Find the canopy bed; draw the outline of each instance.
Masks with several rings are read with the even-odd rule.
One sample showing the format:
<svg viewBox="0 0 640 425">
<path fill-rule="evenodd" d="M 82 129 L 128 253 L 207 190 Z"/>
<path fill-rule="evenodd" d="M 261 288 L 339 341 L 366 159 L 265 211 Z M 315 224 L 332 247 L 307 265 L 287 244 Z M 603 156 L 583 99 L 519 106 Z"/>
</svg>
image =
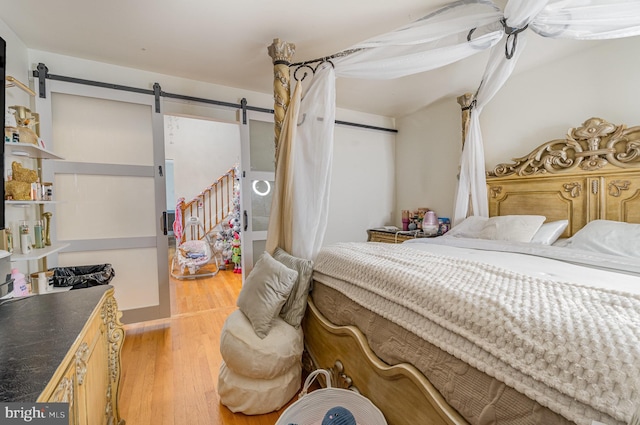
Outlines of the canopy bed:
<svg viewBox="0 0 640 425">
<path fill-rule="evenodd" d="M 591 424 L 592 419 L 607 424 L 626 424 L 640 400 L 640 268 L 637 257 L 623 257 L 605 238 L 599 241 L 601 252 L 586 251 L 582 245 L 570 248 L 519 242 L 481 240 L 468 234 L 455 235 L 455 226 L 451 235 L 433 239 L 415 240 L 398 245 L 374 243 L 348 244 L 323 250 L 316 259 L 313 288 L 304 324 L 305 342 L 311 366 L 331 369 L 345 386 L 354 386 L 373 400 L 392 424 L 426 423 L 441 424 Z M 508 164 L 500 164 L 488 173 L 489 209 L 492 217 L 545 216 L 548 224 L 568 220 L 567 230 L 555 236 L 566 242 L 581 236 L 580 230 L 590 223 L 640 223 L 640 127 L 617 126 L 593 117 L 579 127 L 570 130 L 566 138 L 546 142 L 527 155 Z M 588 279 L 624 285 L 613 290 L 633 306 L 629 317 L 608 323 L 606 314 L 592 323 L 605 333 L 625 329 L 629 337 L 608 361 L 624 361 L 630 375 L 620 378 L 629 384 L 630 392 L 619 394 L 608 414 L 586 402 L 591 386 L 598 387 L 596 378 L 583 386 L 584 394 L 572 387 L 593 374 L 604 380 L 616 380 L 613 362 L 610 379 L 595 360 L 591 370 L 573 370 L 561 384 L 554 380 L 559 368 L 584 368 L 558 354 L 552 343 L 537 337 L 536 329 L 551 325 L 536 322 L 532 335 L 526 332 L 521 317 L 535 314 L 517 307 L 529 303 L 545 314 L 561 314 L 561 323 L 576 323 L 574 315 L 583 316 L 582 308 L 598 309 L 608 302 L 567 303 L 565 289 L 592 285 Z M 516 344 L 534 340 L 541 348 L 530 346 L 531 352 L 549 362 L 543 366 L 554 379 L 544 379 L 517 365 L 517 358 L 499 358 L 506 363 L 495 367 L 482 356 L 497 353 L 480 341 L 464 346 L 477 335 L 467 335 L 455 324 L 439 323 L 433 312 L 421 310 L 420 303 L 405 305 L 401 299 L 437 299 L 440 294 L 446 301 L 441 307 L 445 318 L 468 315 L 470 322 L 484 323 L 474 308 L 497 304 L 507 312 L 515 334 L 503 335 L 504 340 L 517 342 L 502 353 L 528 353 Z M 568 345 L 601 346 L 601 332 L 585 337 L 576 326 L 575 334 L 555 328 L 552 337 L 560 337 Z M 509 288 L 525 288 L 527 279 L 535 279 L 535 285 L 552 285 L 554 293 L 538 305 L 527 291 L 511 296 Z M 482 283 L 482 275 L 488 278 L 486 292 L 478 290 L 465 305 L 464 314 L 455 311 L 457 297 Z M 438 275 L 460 282 L 460 286 L 446 287 L 446 296 L 425 280 L 434 279 L 431 269 Z M 636 255 L 640 257 L 640 225 L 627 235 Z M 449 332 L 464 336 L 463 348 L 450 343 L 454 338 Z M 504 274 L 514 273 L 519 277 L 501 286 Z M 468 269 L 468 276 L 457 276 L 458 271 Z M 512 375 L 504 371 L 512 368 L 520 370 Z M 416 287 L 405 287 L 405 282 L 413 282 Z M 583 338 L 579 343 L 572 341 L 573 336 Z M 552 381 L 551 389 L 542 383 Z"/>
<path fill-rule="evenodd" d="M 567 0 L 508 1 L 504 13 L 489 0 L 460 0 L 442 8 L 409 25 L 325 58 L 292 64 L 294 45 L 277 40 L 268 48 L 274 64 L 276 135 L 276 181 L 268 231 L 267 252 L 279 247 L 296 256 L 315 261 L 313 289 L 304 323 L 305 345 L 314 367 L 330 368 L 348 386 L 355 386 L 381 409 L 390 424 L 590 424 L 598 420 L 608 425 L 629 423 L 638 408 L 640 365 L 640 270 L 636 260 L 611 254 L 630 247 L 619 239 L 605 255 L 592 252 L 602 245 L 594 235 L 608 234 L 611 224 L 639 223 L 640 152 L 637 126 L 630 129 L 593 118 L 571 132 L 565 140 L 548 142 L 513 164 L 499 165 L 486 179 L 480 122 L 481 111 L 510 76 L 530 30 L 550 38 L 601 39 L 640 35 L 640 5 L 637 1 Z M 489 61 L 478 90 L 468 100 L 469 125 L 464 128 L 464 142 L 454 214 L 454 231 L 448 236 L 394 246 L 374 243 L 342 244 L 321 249 L 326 222 L 335 112 L 335 78 L 339 76 L 363 78 L 395 78 L 440 67 L 490 48 Z M 589 317 L 605 318 L 596 293 L 616 298 L 612 305 L 622 307 L 607 330 L 624 328 L 624 335 L 593 332 L 601 323 Z M 595 371 L 579 361 L 589 357 L 591 346 L 623 348 L 607 351 L 606 359 L 597 358 Z M 552 229 L 543 247 L 530 243 L 548 224 Z M 562 300 L 573 300 L 576 290 L 586 301 L 569 309 Z M 502 322 L 486 321 L 485 312 L 500 311 Z M 500 239 L 505 227 L 515 234 L 506 246 Z M 567 247 L 551 246 L 549 241 L 563 235 Z M 621 238 L 637 231 L 616 227 L 614 233 Z M 311 79 L 302 97 L 301 80 L 312 74 Z M 508 334 L 528 327 L 541 332 Z M 294 94 L 289 93 L 290 75 L 296 80 Z M 473 333 L 478 329 L 489 337 L 488 343 Z M 573 324 L 585 332 L 571 332 Z M 523 294 L 511 288 L 528 288 Z M 598 344 L 589 338 L 599 334 Z M 613 280 L 611 287 L 600 283 Z"/>
</svg>

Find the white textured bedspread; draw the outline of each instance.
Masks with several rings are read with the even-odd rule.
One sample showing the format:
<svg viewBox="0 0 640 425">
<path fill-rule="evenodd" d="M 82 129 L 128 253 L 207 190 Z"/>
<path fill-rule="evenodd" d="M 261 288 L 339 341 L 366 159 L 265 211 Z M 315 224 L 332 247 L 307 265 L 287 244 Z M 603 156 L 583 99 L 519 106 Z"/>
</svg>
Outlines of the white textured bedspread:
<svg viewBox="0 0 640 425">
<path fill-rule="evenodd" d="M 412 332 L 487 374 L 496 378 L 577 424 L 588 425 L 595 419 L 609 425 L 627 423 L 640 400 L 640 296 L 629 292 L 575 282 L 564 282 L 524 274 L 492 264 L 414 249 L 404 244 L 362 243 L 343 243 L 322 249 L 315 262 L 314 279 L 343 293 L 359 304 Z"/>
</svg>

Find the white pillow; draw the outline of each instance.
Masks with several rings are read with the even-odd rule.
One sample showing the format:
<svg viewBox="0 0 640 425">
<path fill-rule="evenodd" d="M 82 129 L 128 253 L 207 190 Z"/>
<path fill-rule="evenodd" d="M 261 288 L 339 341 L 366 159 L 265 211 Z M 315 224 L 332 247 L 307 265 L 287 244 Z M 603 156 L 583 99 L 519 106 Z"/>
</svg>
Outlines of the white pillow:
<svg viewBox="0 0 640 425">
<path fill-rule="evenodd" d="M 539 229 L 546 218 L 545 216 L 531 215 L 508 215 L 488 218 L 473 216 L 467 218 L 461 223 L 450 230 L 447 235 L 457 237 L 512 241 L 523 242 L 530 242 L 532 238 Z"/>
<path fill-rule="evenodd" d="M 567 248 L 578 249 L 614 255 L 629 257 L 636 257 L 640 258 L 640 224 L 635 224 L 605 220 L 594 220 L 589 223 L 568 240 L 565 245 Z"/>
<path fill-rule="evenodd" d="M 547 223 L 544 223 L 536 233 L 531 240 L 531 243 L 546 245 L 552 245 L 562 234 L 568 226 L 568 220 L 560 220 Z"/>
<path fill-rule="evenodd" d="M 478 238 L 479 233 L 481 232 L 488 219 L 489 218 L 477 216 L 470 216 L 465 219 L 460 223 L 449 230 L 444 236 L 449 236 L 465 238 Z"/>
</svg>

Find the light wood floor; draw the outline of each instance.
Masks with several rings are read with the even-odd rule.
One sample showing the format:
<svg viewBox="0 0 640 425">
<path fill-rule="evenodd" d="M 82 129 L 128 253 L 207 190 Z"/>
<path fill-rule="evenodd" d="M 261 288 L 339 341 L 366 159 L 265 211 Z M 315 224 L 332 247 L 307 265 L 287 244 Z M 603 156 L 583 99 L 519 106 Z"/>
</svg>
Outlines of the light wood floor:
<svg viewBox="0 0 640 425">
<path fill-rule="evenodd" d="M 219 350 L 220 331 L 227 316 L 236 309 L 235 302 L 241 287 L 241 275 L 226 269 L 213 278 L 202 278 L 195 280 L 181 280 L 171 279 L 171 318 L 162 320 L 125 326 L 126 334 L 122 352 L 122 371 L 120 401 L 120 413 L 129 425 L 273 425 L 286 406 L 278 412 L 257 416 L 234 414 L 221 404 L 217 392 L 217 378 L 219 366 L 222 360 Z"/>
</svg>

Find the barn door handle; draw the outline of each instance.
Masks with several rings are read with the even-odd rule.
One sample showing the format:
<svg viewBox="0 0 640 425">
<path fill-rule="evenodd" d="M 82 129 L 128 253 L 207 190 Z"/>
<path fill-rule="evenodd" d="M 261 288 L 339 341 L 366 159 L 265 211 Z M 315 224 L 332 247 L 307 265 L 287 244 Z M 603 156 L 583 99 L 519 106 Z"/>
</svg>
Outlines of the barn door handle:
<svg viewBox="0 0 640 425">
<path fill-rule="evenodd" d="M 168 234 L 167 225 L 167 211 L 163 211 L 162 216 L 162 222 L 161 227 L 164 235 L 166 235 Z"/>
</svg>

